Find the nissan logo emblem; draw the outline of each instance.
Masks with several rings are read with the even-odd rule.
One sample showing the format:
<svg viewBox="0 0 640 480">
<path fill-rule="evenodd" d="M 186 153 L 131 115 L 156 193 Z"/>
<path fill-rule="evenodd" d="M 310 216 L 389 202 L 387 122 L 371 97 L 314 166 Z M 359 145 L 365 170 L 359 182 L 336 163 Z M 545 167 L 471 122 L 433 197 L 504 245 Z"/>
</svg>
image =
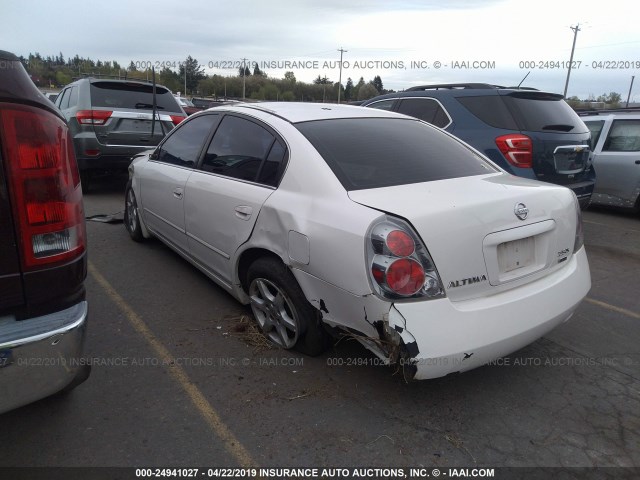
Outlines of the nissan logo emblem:
<svg viewBox="0 0 640 480">
<path fill-rule="evenodd" d="M 529 211 L 525 204 L 521 203 L 517 203 L 515 206 L 514 211 L 515 215 L 521 220 L 525 220 L 527 218 Z"/>
</svg>

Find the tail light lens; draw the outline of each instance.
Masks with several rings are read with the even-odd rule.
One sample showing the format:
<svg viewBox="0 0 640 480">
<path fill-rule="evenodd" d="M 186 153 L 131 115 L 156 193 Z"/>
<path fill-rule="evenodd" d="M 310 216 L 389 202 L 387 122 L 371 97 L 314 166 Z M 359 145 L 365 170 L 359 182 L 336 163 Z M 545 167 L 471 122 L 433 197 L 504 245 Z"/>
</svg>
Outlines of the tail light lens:
<svg viewBox="0 0 640 480">
<path fill-rule="evenodd" d="M 574 197 L 574 202 L 576 210 L 576 230 L 574 244 L 573 252 L 574 254 L 583 246 L 584 242 L 584 237 L 582 215 L 581 210 L 578 199 L 574 192 L 572 192 Z"/>
<path fill-rule="evenodd" d="M 105 125 L 107 121 L 111 116 L 113 112 L 112 111 L 96 110 L 82 110 L 77 112 L 75 116 L 78 122 L 79 123 L 85 125 Z"/>
<path fill-rule="evenodd" d="M 376 294 L 385 299 L 427 299 L 440 298 L 445 296 L 440 278 L 430 254 L 414 230 L 405 221 L 389 216 L 385 216 L 379 221 L 372 225 L 367 236 L 367 263 L 369 267 L 371 283 Z"/>
<path fill-rule="evenodd" d="M 178 115 L 170 115 L 171 119 L 174 125 L 176 126 L 182 121 L 186 118 L 186 117 Z"/>
<path fill-rule="evenodd" d="M 496 138 L 495 142 L 501 152 L 510 164 L 519 168 L 532 168 L 533 160 L 533 152 L 532 141 L 528 136 L 520 134 L 508 134 Z"/>
<path fill-rule="evenodd" d="M 0 105 L 0 132 L 3 136 L 4 155 L 9 173 L 9 186 L 13 210 L 19 236 L 23 268 L 29 270 L 67 262 L 79 256 L 85 251 L 86 237 L 80 180 L 71 138 L 66 124 L 53 114 L 38 108 L 12 105 Z"/>
</svg>

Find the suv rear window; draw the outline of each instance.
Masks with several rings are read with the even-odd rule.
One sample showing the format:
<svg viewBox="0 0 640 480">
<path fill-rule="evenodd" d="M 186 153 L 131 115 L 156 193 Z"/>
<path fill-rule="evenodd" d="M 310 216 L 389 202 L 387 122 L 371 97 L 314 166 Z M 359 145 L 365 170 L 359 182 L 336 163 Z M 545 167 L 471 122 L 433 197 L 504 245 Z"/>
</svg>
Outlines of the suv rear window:
<svg viewBox="0 0 640 480">
<path fill-rule="evenodd" d="M 151 110 L 153 102 L 153 89 L 152 85 L 120 82 L 108 82 L 95 82 L 91 83 L 91 102 L 93 107 L 100 107 Z M 158 110 L 162 110 L 170 112 L 180 112 L 180 108 L 170 91 L 163 87 L 156 86 L 156 103 Z"/>
<path fill-rule="evenodd" d="M 353 119 L 340 119 L 313 121 L 296 124 L 297 128 L 312 144 L 322 156 L 346 190 L 368 189 L 478 175 L 496 172 L 497 170 L 478 155 L 461 143 L 436 129 L 414 120 L 383 118 Z"/>
<path fill-rule="evenodd" d="M 457 100 L 482 121 L 496 128 L 536 132 L 552 132 L 587 133 L 588 130 L 573 109 L 557 95 L 526 91 L 511 93 L 507 95 L 475 96 L 458 97 Z"/>
</svg>

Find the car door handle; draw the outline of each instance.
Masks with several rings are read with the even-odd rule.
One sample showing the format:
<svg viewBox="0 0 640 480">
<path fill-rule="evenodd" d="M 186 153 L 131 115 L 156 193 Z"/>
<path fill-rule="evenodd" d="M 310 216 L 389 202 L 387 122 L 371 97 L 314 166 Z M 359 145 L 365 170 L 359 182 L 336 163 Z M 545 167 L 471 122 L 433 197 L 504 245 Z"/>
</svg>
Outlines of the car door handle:
<svg viewBox="0 0 640 480">
<path fill-rule="evenodd" d="M 235 215 L 239 218 L 246 221 L 251 217 L 253 209 L 249 206 L 239 206 L 235 207 Z"/>
<path fill-rule="evenodd" d="M 635 163 L 636 165 L 640 165 L 640 160 L 636 160 Z"/>
<path fill-rule="evenodd" d="M 182 199 L 183 195 L 183 189 L 181 188 L 175 188 L 173 192 L 173 196 L 178 199 Z"/>
</svg>

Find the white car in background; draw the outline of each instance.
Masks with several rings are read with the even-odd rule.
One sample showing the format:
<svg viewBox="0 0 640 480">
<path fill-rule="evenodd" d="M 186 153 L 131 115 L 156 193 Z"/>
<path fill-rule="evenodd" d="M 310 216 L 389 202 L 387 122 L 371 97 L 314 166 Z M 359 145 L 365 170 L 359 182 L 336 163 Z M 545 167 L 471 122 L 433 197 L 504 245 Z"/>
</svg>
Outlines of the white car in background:
<svg viewBox="0 0 640 480">
<path fill-rule="evenodd" d="M 279 103 L 260 103 L 214 108 L 185 119 L 154 151 L 132 161 L 126 196 L 125 225 L 134 241 L 156 236 L 244 304 L 250 304 L 263 333 L 278 345 L 314 355 L 328 348 L 328 331 L 352 334 L 386 364 L 401 364 L 408 378 L 427 379 L 472 369 L 523 347 L 569 319 L 590 288 L 590 273 L 583 242 L 580 210 L 575 195 L 567 188 L 511 176 L 456 138 L 417 119 L 385 111 L 340 105 Z"/>
<path fill-rule="evenodd" d="M 635 210 L 640 213 L 640 109 L 619 109 L 596 112 L 583 113 L 582 119 L 592 133 L 592 147 L 593 163 L 597 176 L 591 203 L 595 205 L 603 205 Z"/>
</svg>

